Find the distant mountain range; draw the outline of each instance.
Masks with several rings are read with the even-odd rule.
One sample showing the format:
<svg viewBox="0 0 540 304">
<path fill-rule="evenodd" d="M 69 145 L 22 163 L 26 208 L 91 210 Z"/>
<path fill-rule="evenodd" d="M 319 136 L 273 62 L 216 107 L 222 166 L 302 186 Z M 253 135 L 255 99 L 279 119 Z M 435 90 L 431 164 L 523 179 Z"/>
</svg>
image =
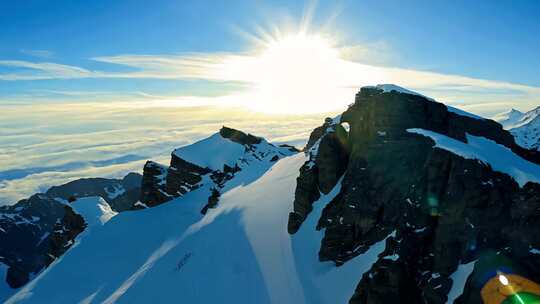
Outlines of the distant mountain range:
<svg viewBox="0 0 540 304">
<path fill-rule="evenodd" d="M 540 151 L 525 146 L 513 133 L 536 119 L 510 112 L 502 122 L 512 133 L 505 130 L 501 124 L 445 105 L 394 84 L 361 88 L 352 104 L 339 116 L 327 119 L 311 133 L 306 146 L 300 151 L 290 146 L 272 144 L 263 138 L 225 127 L 210 137 L 172 151 L 169 165 L 149 161 L 144 165 L 143 176 L 131 174 L 121 180 L 91 179 L 74 181 L 0 210 L 0 265 L 6 265 L 8 287 L 0 290 L 7 303 L 280 303 L 520 303 L 516 299 L 526 299 L 532 303 L 540 299 L 540 163 Z"/>
<path fill-rule="evenodd" d="M 540 150 L 540 106 L 532 110 L 524 113 L 520 111 L 513 109 L 495 116 L 493 119 L 499 122 L 505 129 L 510 131 L 515 137 L 517 143 L 526 148 Z"/>
</svg>

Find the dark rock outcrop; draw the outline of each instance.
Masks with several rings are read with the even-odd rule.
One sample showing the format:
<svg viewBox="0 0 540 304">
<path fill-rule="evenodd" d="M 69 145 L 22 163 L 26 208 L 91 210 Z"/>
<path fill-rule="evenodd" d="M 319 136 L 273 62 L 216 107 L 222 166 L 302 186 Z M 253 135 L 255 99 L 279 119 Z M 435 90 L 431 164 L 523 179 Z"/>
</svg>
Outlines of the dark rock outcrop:
<svg viewBox="0 0 540 304">
<path fill-rule="evenodd" d="M 31 273 L 36 273 L 47 265 L 46 253 L 47 253 L 49 246 L 48 242 L 49 236 L 53 233 L 56 222 L 64 217 L 65 211 L 64 206 L 58 202 L 43 194 L 36 194 L 11 206 L 0 207 L 0 250 L 1 262 L 9 266 L 8 273 L 8 283 L 11 287 L 16 288 L 21 286 L 27 282 Z"/>
<path fill-rule="evenodd" d="M 253 135 L 244 133 L 244 132 L 224 126 L 220 129 L 219 134 L 224 138 L 225 138 L 229 139 L 234 142 L 238 143 L 242 145 L 255 145 L 261 143 L 262 139 Z"/>
<path fill-rule="evenodd" d="M 82 217 L 74 213 L 71 207 L 64 205 L 44 194 L 36 194 L 11 206 L 5 206 L 0 209 L 0 250 L 1 262 L 9 266 L 6 279 L 9 286 L 13 288 L 19 288 L 28 282 L 32 274 L 36 274 L 51 263 L 55 259 L 65 252 L 71 245 L 75 237 L 84 230 L 85 225 Z"/>
<path fill-rule="evenodd" d="M 203 168 L 197 165 L 184 160 L 173 153 L 171 157 L 171 164 L 167 171 L 166 188 L 167 193 L 174 197 L 181 196 L 188 192 L 197 188 L 199 183 L 202 181 L 202 176 L 212 172 L 212 170 L 208 168 Z"/>
<path fill-rule="evenodd" d="M 49 241 L 49 246 L 47 254 L 49 258 L 47 265 L 51 263 L 67 251 L 74 243 L 76 237 L 84 230 L 87 225 L 81 215 L 75 213 L 70 206 L 64 206 L 65 212 L 63 218 L 55 224 L 54 230 Z"/>
<path fill-rule="evenodd" d="M 311 133 L 307 143 L 305 147 L 304 146 L 304 151 L 308 151 L 318 142 L 321 137 L 327 133 L 328 128 L 334 125 L 335 125 L 335 123 L 332 118 L 326 118 L 324 124 L 314 129 Z"/>
<path fill-rule="evenodd" d="M 152 161 L 147 161 L 144 166 L 143 171 L 143 176 L 142 180 L 141 185 L 140 201 L 149 207 L 157 205 L 171 199 L 172 195 L 171 197 L 166 191 L 167 167 Z M 137 206 L 132 207 L 135 209 L 140 208 Z"/>
<path fill-rule="evenodd" d="M 310 162 L 303 165 L 300 170 L 300 174 L 297 178 L 297 184 L 295 192 L 294 211 L 289 214 L 288 225 L 288 232 L 292 234 L 296 233 L 305 219 L 312 210 L 313 209 L 312 204 L 320 198 L 320 192 L 318 186 L 318 173 L 317 169 L 312 162 Z"/>
<path fill-rule="evenodd" d="M 317 155 L 315 161 L 315 165 L 318 169 L 318 185 L 321 192 L 325 194 L 328 194 L 336 184 L 340 177 L 342 176 L 346 169 L 349 155 L 348 133 L 341 125 L 337 124 L 332 132 L 328 132 L 325 136 L 321 138 Z"/>
<path fill-rule="evenodd" d="M 311 210 L 311 205 L 319 196 L 319 192 L 328 193 L 341 178 L 341 190 L 324 209 L 318 224 L 318 229 L 325 229 L 319 253 L 320 261 L 334 261 L 338 266 L 363 253 L 374 244 L 386 238 L 386 249 L 368 272 L 362 276 L 350 303 L 445 303 L 452 284 L 451 276 L 460 265 L 474 261 L 481 264 L 488 251 L 500 252 L 531 281 L 540 283 L 540 256 L 530 253 L 531 248 L 540 248 L 540 226 L 534 224 L 540 217 L 540 185 L 530 182 L 521 188 L 511 176 L 493 170 L 489 165 L 473 159 L 467 159 L 442 149 L 434 148 L 434 141 L 429 138 L 406 131 L 413 128 L 428 130 L 467 143 L 467 134 L 486 138 L 506 147 L 525 159 L 540 165 L 539 154 L 516 145 L 511 134 L 493 121 L 474 118 L 449 111 L 446 106 L 421 96 L 393 91 L 386 92 L 378 88 L 362 88 L 355 101 L 341 117 L 340 123 L 349 123 L 350 129 L 344 145 L 337 144 L 331 123 L 327 120 L 324 125 L 326 132 L 316 129 L 312 135 L 313 141 L 309 147 L 310 159 L 300 170 L 293 210 L 289 218 L 289 232 L 294 234 Z M 478 303 L 481 286 L 469 280 L 460 303 Z M 326 164 L 318 158 L 330 155 Z M 501 265 L 493 265 L 495 271 Z"/>
<path fill-rule="evenodd" d="M 220 195 L 221 195 L 219 191 L 215 188 L 212 188 L 210 196 L 208 198 L 207 204 L 205 205 L 201 211 L 201 212 L 203 215 L 207 213 L 209 208 L 214 208 L 216 207 L 219 200 Z"/>
<path fill-rule="evenodd" d="M 350 150 L 348 139 L 348 132 L 339 123 L 338 119 L 326 118 L 324 124 L 313 131 L 304 150 L 309 157 L 309 161 L 304 164 L 300 170 L 300 174 L 297 179 L 297 186 L 295 191 L 294 210 L 289 214 L 288 227 L 289 233 L 295 233 L 307 216 L 312 210 L 312 204 L 320 198 L 320 193 L 327 194 L 332 190 L 346 169 Z"/>
</svg>

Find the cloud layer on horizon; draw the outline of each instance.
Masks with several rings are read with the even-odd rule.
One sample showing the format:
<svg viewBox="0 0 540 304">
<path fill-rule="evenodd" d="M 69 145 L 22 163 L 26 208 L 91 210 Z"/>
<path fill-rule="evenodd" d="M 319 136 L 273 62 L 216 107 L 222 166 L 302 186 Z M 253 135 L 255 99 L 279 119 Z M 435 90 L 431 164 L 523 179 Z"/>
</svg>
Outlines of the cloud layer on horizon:
<svg viewBox="0 0 540 304">
<path fill-rule="evenodd" d="M 194 142 L 218 131 L 223 124 L 259 135 L 278 143 L 288 143 L 302 146 L 312 128 L 321 124 L 325 115 L 297 116 L 275 116 L 214 107 L 177 107 L 142 104 L 135 108 L 128 106 L 124 103 L 110 104 L 64 104 L 60 107 L 49 105 L 0 106 L 0 110 L 7 118 L 0 121 L 0 198 L 0 204 L 11 204 L 34 193 L 46 191 L 50 186 L 64 183 L 74 179 L 86 177 L 121 177 L 129 172 L 141 172 L 145 161 L 149 158 L 168 165 L 171 151 L 175 148 Z"/>
</svg>

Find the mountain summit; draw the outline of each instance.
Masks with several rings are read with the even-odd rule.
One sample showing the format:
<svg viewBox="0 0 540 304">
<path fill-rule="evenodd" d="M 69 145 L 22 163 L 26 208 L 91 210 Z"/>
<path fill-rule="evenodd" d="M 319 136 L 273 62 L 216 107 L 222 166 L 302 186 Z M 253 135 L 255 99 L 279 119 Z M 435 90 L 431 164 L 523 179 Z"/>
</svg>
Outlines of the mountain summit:
<svg viewBox="0 0 540 304">
<path fill-rule="evenodd" d="M 535 253 L 540 244 L 537 231 L 531 225 L 540 217 L 540 154 L 523 148 L 516 144 L 512 136 L 497 123 L 461 112 L 408 91 L 378 87 L 362 87 L 355 101 L 333 126 L 328 128 L 309 153 L 309 159 L 302 167 L 298 178 L 293 211 L 289 217 L 289 232 L 294 233 L 314 215 L 318 228 L 325 232 L 318 253 L 320 261 L 333 261 L 337 266 L 350 263 L 363 256 L 372 247 L 384 240 L 387 245 L 369 271 L 362 274 L 350 303 L 404 303 L 439 303 L 452 302 L 460 296 L 459 303 L 481 303 L 481 292 L 486 276 L 511 265 L 512 272 L 539 282 L 538 265 L 540 256 Z M 319 214 L 311 211 L 320 198 L 338 186 L 338 191 Z M 498 265 L 490 264 L 495 257 L 511 261 Z M 346 123 L 351 130 L 346 134 L 340 126 Z M 483 269 L 487 265 L 490 273 Z"/>
<path fill-rule="evenodd" d="M 525 113 L 513 109 L 507 112 L 498 115 L 493 118 L 495 120 L 502 124 L 504 128 L 510 131 L 515 137 L 518 144 L 529 149 L 535 149 L 540 151 L 540 106 L 534 109 Z"/>
</svg>

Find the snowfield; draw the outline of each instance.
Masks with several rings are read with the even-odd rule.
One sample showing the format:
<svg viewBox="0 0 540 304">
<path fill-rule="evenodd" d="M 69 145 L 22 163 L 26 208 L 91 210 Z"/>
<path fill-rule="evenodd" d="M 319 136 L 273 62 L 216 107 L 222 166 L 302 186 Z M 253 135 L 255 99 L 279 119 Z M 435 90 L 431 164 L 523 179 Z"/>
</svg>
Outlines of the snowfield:
<svg viewBox="0 0 540 304">
<path fill-rule="evenodd" d="M 214 170 L 222 170 L 224 163 L 230 167 L 234 167 L 238 159 L 241 158 L 244 153 L 244 147 L 228 139 L 224 138 L 218 133 L 187 146 L 176 149 L 173 153 L 177 156 L 187 161 L 197 165 L 203 168 L 208 168 Z"/>
<path fill-rule="evenodd" d="M 374 245 L 366 252 L 340 267 L 318 261 L 318 252 L 323 232 L 314 229 L 323 207 L 338 193 L 340 184 L 328 195 L 324 195 L 314 205 L 314 209 L 297 234 L 290 236 L 287 232 L 288 214 L 291 210 L 299 169 L 306 159 L 303 152 L 280 160 L 271 167 L 261 164 L 244 169 L 229 183 L 216 209 L 210 209 L 204 218 L 199 212 L 208 197 L 210 182 L 183 197 L 153 208 L 119 214 L 78 240 L 78 244 L 10 299 L 7 303 L 168 303 L 174 302 L 199 303 L 344 303 L 348 301 L 363 273 L 368 270 L 384 247 L 384 240 Z"/>
</svg>

